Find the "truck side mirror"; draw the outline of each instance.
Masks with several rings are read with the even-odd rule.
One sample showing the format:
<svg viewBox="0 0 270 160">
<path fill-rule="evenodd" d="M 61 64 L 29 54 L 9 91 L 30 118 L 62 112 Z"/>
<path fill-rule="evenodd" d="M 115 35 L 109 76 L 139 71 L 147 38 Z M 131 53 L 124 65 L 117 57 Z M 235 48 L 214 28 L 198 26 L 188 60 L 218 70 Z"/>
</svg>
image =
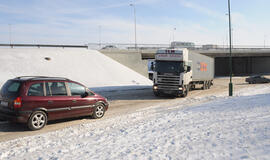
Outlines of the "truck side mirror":
<svg viewBox="0 0 270 160">
<path fill-rule="evenodd" d="M 185 71 L 190 72 L 191 71 L 191 67 L 189 66 L 187 66 L 187 70 Z"/>
<path fill-rule="evenodd" d="M 151 67 L 150 68 L 153 72 L 154 68 L 154 64 L 155 63 L 151 62 Z"/>
</svg>

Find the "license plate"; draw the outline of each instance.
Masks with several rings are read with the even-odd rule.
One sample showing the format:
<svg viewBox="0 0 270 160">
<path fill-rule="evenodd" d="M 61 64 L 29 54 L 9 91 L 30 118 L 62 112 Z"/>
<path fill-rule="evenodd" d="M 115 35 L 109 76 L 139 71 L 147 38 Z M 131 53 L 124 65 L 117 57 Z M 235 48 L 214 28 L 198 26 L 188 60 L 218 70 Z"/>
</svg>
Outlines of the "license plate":
<svg viewBox="0 0 270 160">
<path fill-rule="evenodd" d="M 1 104 L 1 106 L 8 107 L 8 102 L 2 101 L 1 102 L 0 106 Z"/>
<path fill-rule="evenodd" d="M 174 92 L 172 91 L 164 91 L 165 94 L 172 94 Z"/>
</svg>

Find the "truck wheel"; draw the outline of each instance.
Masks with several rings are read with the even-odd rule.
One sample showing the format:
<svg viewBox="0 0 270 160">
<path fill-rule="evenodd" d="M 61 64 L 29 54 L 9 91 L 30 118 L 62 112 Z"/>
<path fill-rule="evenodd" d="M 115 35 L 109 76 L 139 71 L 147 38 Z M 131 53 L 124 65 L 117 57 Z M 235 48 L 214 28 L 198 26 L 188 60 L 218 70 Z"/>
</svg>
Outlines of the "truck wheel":
<svg viewBox="0 0 270 160">
<path fill-rule="evenodd" d="M 41 111 L 36 111 L 34 112 L 33 112 L 29 119 L 27 123 L 28 128 L 33 131 L 35 130 L 39 130 L 43 128 L 47 123 L 47 116 L 45 112 Z"/>
<path fill-rule="evenodd" d="M 161 96 L 160 95 L 160 93 L 158 92 L 154 92 L 154 95 L 157 97 Z"/>
<path fill-rule="evenodd" d="M 184 86 L 183 90 L 184 89 L 182 94 L 181 97 L 186 97 L 188 94 L 189 89 L 189 85 L 188 85 Z"/>
<path fill-rule="evenodd" d="M 193 84 L 190 86 L 190 90 L 194 90 L 195 88 L 195 84 Z"/>
</svg>

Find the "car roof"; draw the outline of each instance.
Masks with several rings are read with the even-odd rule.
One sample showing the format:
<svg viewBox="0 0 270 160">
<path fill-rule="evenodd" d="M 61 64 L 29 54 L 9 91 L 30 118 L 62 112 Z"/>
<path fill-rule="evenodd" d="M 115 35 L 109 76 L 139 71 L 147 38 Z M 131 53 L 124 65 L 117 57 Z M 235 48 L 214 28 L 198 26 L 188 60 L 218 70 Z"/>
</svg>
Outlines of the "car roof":
<svg viewBox="0 0 270 160">
<path fill-rule="evenodd" d="M 62 77 L 56 77 L 42 76 L 19 76 L 21 77 L 17 77 L 12 80 L 26 81 L 39 80 L 58 80 L 71 81 L 70 79 Z"/>
</svg>

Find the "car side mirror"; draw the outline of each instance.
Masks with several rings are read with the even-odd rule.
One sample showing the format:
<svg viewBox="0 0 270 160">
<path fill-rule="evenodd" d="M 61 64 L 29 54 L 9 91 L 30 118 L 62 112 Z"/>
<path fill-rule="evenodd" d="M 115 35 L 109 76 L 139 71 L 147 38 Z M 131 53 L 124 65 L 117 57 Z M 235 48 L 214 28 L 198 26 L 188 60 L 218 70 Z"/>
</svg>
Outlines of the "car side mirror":
<svg viewBox="0 0 270 160">
<path fill-rule="evenodd" d="M 84 98 L 88 96 L 88 92 L 86 92 L 80 96 L 82 97 L 80 98 Z"/>
</svg>

